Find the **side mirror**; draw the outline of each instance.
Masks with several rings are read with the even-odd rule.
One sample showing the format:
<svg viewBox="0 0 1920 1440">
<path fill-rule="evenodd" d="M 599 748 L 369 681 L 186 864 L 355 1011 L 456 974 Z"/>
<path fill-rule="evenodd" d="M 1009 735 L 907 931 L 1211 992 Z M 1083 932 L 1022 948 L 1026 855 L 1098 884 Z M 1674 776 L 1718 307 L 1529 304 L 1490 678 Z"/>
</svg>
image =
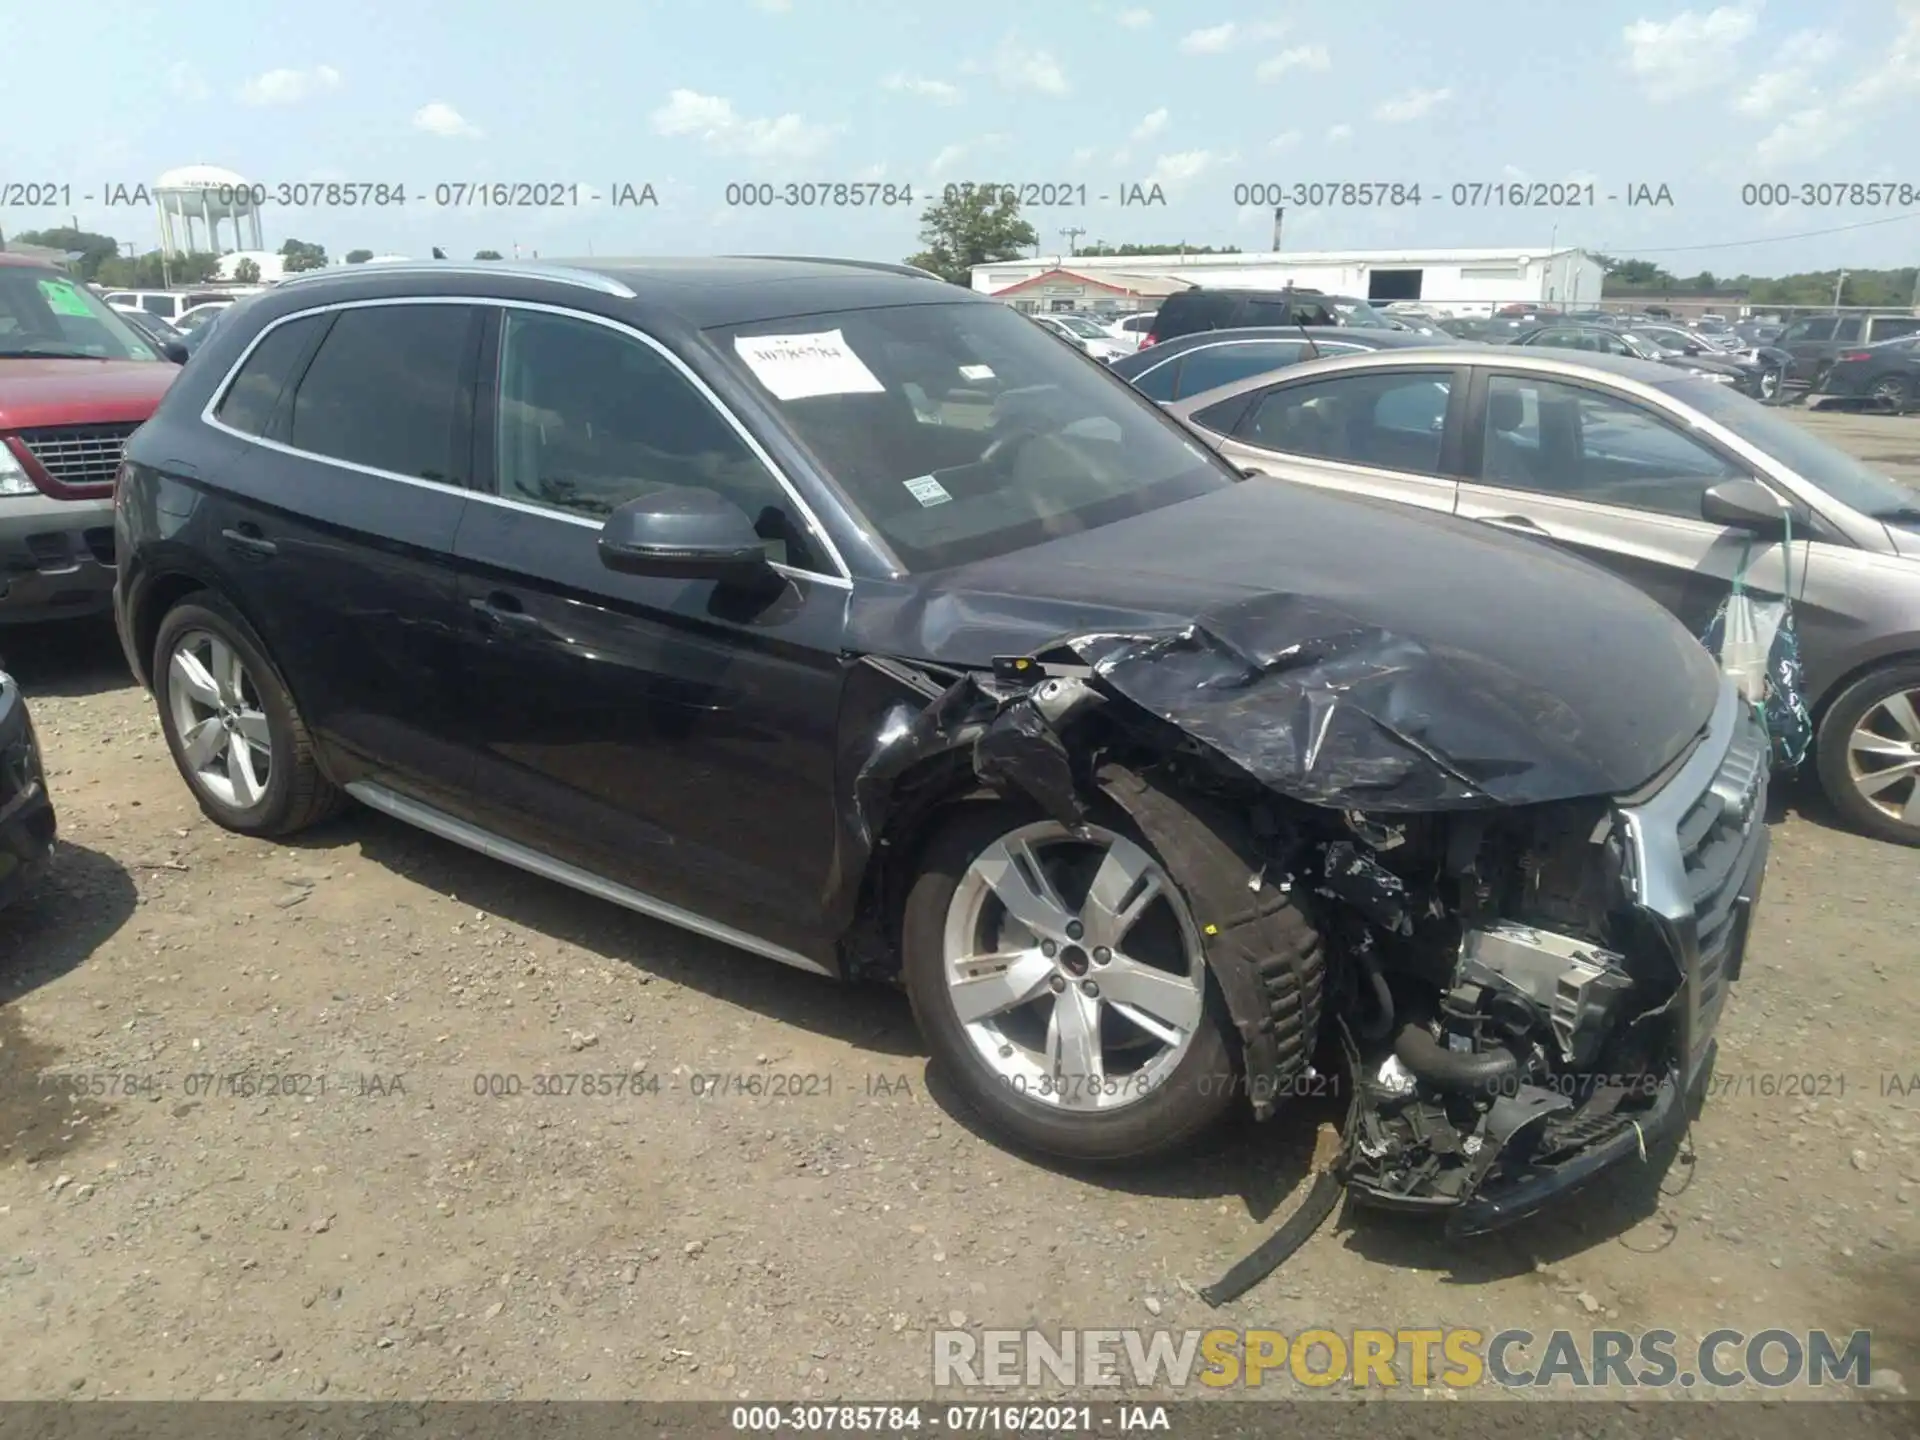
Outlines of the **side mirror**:
<svg viewBox="0 0 1920 1440">
<path fill-rule="evenodd" d="M 620 573 L 665 578 L 713 580 L 732 584 L 751 580 L 769 574 L 766 548 L 745 511 L 715 493 L 695 487 L 663 486 L 639 496 L 616 509 L 604 523 L 597 547 L 604 566 Z"/>
<path fill-rule="evenodd" d="M 189 360 L 191 353 L 183 343 L 177 340 L 169 340 L 162 343 L 161 350 L 164 358 L 178 365 L 184 365 Z"/>
<path fill-rule="evenodd" d="M 1707 489 L 1703 494 L 1701 506 L 1702 518 L 1709 523 L 1772 535 L 1782 534 L 1792 510 L 1772 491 L 1755 479 L 1740 479 L 1721 482 Z"/>
</svg>

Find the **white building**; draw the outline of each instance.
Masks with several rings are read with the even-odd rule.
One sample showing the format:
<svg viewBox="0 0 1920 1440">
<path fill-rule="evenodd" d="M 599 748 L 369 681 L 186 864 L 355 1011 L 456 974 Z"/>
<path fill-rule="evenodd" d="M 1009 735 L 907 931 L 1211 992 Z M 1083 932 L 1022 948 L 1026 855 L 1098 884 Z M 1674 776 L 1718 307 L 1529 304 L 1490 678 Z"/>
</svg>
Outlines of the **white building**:
<svg viewBox="0 0 1920 1440">
<path fill-rule="evenodd" d="M 1599 264 L 1579 248 L 1512 247 L 1504 249 L 1375 251 L 1276 252 L 1139 256 L 1043 256 L 972 267 L 972 289 L 995 295 L 1063 271 L 1097 283 L 1104 274 L 1134 282 L 1146 276 L 1214 288 L 1278 288 L 1288 284 L 1376 302 L 1415 301 L 1461 314 L 1488 313 L 1504 305 L 1548 303 L 1572 310 L 1598 304 L 1604 273 Z M 1034 297 L 1031 289 L 1007 298 L 1021 300 Z"/>
</svg>

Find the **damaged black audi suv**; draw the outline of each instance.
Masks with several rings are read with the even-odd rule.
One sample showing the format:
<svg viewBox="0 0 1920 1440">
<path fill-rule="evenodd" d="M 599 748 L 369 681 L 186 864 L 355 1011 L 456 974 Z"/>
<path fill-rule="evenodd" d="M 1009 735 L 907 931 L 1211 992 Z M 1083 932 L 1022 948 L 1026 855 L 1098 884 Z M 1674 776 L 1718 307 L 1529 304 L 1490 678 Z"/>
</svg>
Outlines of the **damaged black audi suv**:
<svg viewBox="0 0 1920 1440">
<path fill-rule="evenodd" d="M 209 817 L 238 833 L 284 837 L 355 802 L 582 891 L 815 973 L 902 984 L 936 1063 L 1004 1135 L 1074 1160 L 1133 1160 L 1184 1145 L 1238 1105 L 1266 1118 L 1319 1077 L 1345 1077 L 1344 1179 L 1357 1197 L 1491 1227 L 1676 1133 L 1705 1077 L 1765 869 L 1766 736 L 1700 645 L 1657 605 L 1590 564 L 1468 522 L 1238 473 L 1132 389 L 1001 305 L 904 266 L 741 256 L 733 259 L 385 265 L 295 277 L 229 316 L 129 446 L 116 493 L 118 629 L 186 782 Z"/>
</svg>

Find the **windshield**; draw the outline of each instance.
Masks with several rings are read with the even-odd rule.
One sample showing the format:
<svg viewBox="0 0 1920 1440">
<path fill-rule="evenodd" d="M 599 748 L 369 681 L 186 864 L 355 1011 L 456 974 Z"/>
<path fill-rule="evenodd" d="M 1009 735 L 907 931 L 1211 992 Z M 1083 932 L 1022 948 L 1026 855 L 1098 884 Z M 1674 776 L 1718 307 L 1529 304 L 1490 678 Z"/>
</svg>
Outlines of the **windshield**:
<svg viewBox="0 0 1920 1440">
<path fill-rule="evenodd" d="M 1393 322 L 1365 302 L 1355 299 L 1333 299 L 1329 303 L 1343 324 L 1351 327 L 1396 328 Z"/>
<path fill-rule="evenodd" d="M 1102 339 L 1109 338 L 1104 330 L 1092 322 L 1080 317 L 1061 315 L 1051 317 L 1079 337 Z"/>
<path fill-rule="evenodd" d="M 1620 332 L 1617 339 L 1634 355 L 1644 359 L 1660 360 L 1666 352 L 1658 345 L 1637 334 Z"/>
<path fill-rule="evenodd" d="M 1001 305 L 962 302 L 893 306 L 759 322 L 709 331 L 721 355 L 756 386 L 910 572 L 935 570 L 1001 555 L 1237 484 L 1237 474 L 1130 387 Z"/>
<path fill-rule="evenodd" d="M 34 266 L 0 265 L 0 359 L 12 357 L 161 361 L 160 351 L 83 285 L 58 272 Z"/>
<path fill-rule="evenodd" d="M 1920 505 L 1920 494 L 1818 438 L 1800 424 L 1727 387 L 1685 378 L 1666 383 L 1663 388 L 1786 466 L 1848 508 L 1882 520 Z"/>
</svg>

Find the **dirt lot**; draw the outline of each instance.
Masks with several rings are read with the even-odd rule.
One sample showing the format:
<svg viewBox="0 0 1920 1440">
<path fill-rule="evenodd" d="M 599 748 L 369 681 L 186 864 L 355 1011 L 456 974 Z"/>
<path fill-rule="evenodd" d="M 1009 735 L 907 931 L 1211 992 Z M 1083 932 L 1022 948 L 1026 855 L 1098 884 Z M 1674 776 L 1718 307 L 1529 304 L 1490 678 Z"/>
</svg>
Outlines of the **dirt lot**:
<svg viewBox="0 0 1920 1440">
<path fill-rule="evenodd" d="M 1424 1226 L 1369 1217 L 1325 1230 L 1280 1273 L 1221 1315 L 1190 1293 L 1251 1247 L 1295 1201 L 1306 1127 L 1280 1122 L 1176 1168 L 1102 1180 L 1046 1168 L 996 1148 L 930 1076 L 902 999 L 835 986 L 667 929 L 362 812 L 287 847 L 236 839 L 202 819 L 170 762 L 149 699 L 130 685 L 105 629 L 5 637 L 47 748 L 65 843 L 52 881 L 0 920 L 0 1388 L 5 1397 L 895 1397 L 926 1394 L 935 1326 L 1388 1326 L 1759 1328 L 1872 1328 L 1876 1369 L 1920 1375 L 1920 1090 L 1920 955 L 1913 910 L 1920 855 L 1834 830 L 1816 801 L 1787 797 L 1748 970 L 1726 1018 L 1717 1095 L 1694 1132 L 1698 1162 L 1612 1184 L 1544 1222 L 1452 1249 Z M 1920 476 L 1920 421 L 1817 415 L 1806 422 L 1866 455 Z M 710 1075 L 813 1077 L 794 1098 L 692 1091 Z M 539 1094 L 537 1076 L 586 1073 L 620 1094 Z M 293 1094 L 246 1094 L 238 1075 L 288 1077 Z M 1773 1077 L 1811 1075 L 1821 1095 L 1779 1095 Z"/>
</svg>

